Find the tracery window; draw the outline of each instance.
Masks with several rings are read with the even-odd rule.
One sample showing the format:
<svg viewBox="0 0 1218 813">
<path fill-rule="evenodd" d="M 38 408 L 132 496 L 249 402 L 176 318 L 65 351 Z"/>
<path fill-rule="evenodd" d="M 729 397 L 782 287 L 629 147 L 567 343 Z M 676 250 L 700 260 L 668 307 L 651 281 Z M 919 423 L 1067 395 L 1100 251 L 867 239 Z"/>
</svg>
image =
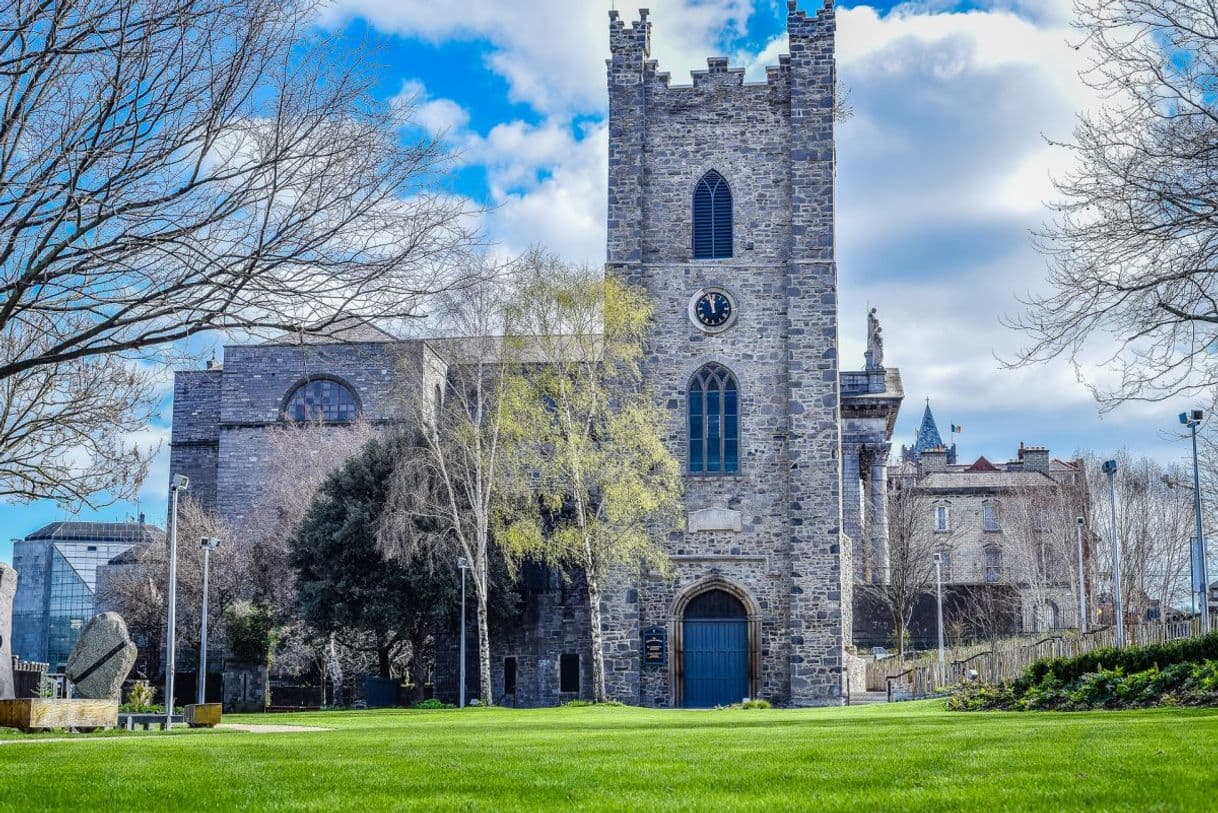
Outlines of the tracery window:
<svg viewBox="0 0 1218 813">
<path fill-rule="evenodd" d="M 689 386 L 688 405 L 689 471 L 696 474 L 711 474 L 734 473 L 739 471 L 739 391 L 736 379 L 728 369 L 716 362 L 704 366 L 695 374 Z"/>
</svg>

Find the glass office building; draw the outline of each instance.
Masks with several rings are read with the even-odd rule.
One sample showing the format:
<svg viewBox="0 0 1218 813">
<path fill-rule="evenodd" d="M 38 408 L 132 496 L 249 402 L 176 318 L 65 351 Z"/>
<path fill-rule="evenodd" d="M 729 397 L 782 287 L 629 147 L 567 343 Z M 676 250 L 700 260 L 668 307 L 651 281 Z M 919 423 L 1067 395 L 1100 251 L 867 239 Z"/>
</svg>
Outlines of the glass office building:
<svg viewBox="0 0 1218 813">
<path fill-rule="evenodd" d="M 18 573 L 17 593 L 14 600 L 12 641 L 14 654 L 27 660 L 49 663 L 52 672 L 62 671 L 84 626 L 99 610 L 96 604 L 97 572 L 99 567 L 137 545 L 163 542 L 164 535 L 161 529 L 141 523 L 55 522 L 14 543 L 14 566 Z"/>
</svg>

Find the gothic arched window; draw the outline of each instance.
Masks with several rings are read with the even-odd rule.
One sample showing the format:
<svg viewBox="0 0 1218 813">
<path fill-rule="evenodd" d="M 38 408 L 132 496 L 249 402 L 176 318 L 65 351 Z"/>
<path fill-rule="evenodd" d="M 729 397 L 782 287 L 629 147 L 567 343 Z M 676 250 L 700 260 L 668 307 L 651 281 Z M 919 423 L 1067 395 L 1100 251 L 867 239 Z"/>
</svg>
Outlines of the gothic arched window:
<svg viewBox="0 0 1218 813">
<path fill-rule="evenodd" d="M 353 421 L 358 417 L 360 410 L 358 399 L 350 387 L 339 381 L 328 378 L 313 378 L 300 383 L 289 395 L 285 401 L 282 415 L 285 420 L 301 422 L 310 421 L 318 421 L 326 423 L 343 423 Z"/>
<path fill-rule="evenodd" d="M 706 173 L 697 184 L 693 200 L 693 258 L 698 259 L 714 259 L 729 258 L 733 256 L 733 235 L 732 194 L 726 181 L 717 171 L 711 170 Z"/>
<path fill-rule="evenodd" d="M 736 379 L 728 369 L 716 363 L 704 365 L 695 375 L 689 385 L 688 403 L 689 471 L 696 474 L 734 473 L 739 471 L 739 393 Z"/>
</svg>

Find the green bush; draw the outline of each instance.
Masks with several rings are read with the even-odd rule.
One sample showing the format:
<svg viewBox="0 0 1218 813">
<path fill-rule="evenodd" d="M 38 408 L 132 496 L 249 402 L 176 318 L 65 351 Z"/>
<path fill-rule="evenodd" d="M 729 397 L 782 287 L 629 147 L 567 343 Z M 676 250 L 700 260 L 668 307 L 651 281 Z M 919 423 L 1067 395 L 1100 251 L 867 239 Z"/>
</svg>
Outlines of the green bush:
<svg viewBox="0 0 1218 813">
<path fill-rule="evenodd" d="M 1039 660 L 1029 666 L 1022 677 L 1015 682 L 1017 691 L 1021 692 L 1034 685 L 1041 683 L 1047 675 L 1052 675 L 1062 684 L 1071 683 L 1087 674 L 1099 672 L 1106 668 L 1123 670 L 1126 675 L 1182 663 L 1218 660 L 1218 631 L 1201 637 L 1138 647 L 1098 649 L 1073 658 L 1055 658 Z"/>
<path fill-rule="evenodd" d="M 270 665 L 275 642 L 274 621 L 268 608 L 245 601 L 239 601 L 229 606 L 224 613 L 227 653 L 234 662 L 242 663 Z"/>
<path fill-rule="evenodd" d="M 420 702 L 412 706 L 413 709 L 424 710 L 438 710 L 453 709 L 457 707 L 453 704 L 449 704 L 434 698 L 431 698 Z"/>
<path fill-rule="evenodd" d="M 563 707 L 586 707 L 595 705 L 594 701 L 586 699 L 574 699 L 565 701 L 560 704 Z"/>
<path fill-rule="evenodd" d="M 769 701 L 762 699 L 751 699 L 743 702 L 740 706 L 744 709 L 768 709 L 772 707 Z"/>
<path fill-rule="evenodd" d="M 958 686 L 947 699 L 946 708 L 951 711 L 972 711 L 1005 710 L 1014 708 L 1016 703 L 1011 687 L 1007 685 L 994 686 L 972 683 L 966 683 Z"/>
</svg>

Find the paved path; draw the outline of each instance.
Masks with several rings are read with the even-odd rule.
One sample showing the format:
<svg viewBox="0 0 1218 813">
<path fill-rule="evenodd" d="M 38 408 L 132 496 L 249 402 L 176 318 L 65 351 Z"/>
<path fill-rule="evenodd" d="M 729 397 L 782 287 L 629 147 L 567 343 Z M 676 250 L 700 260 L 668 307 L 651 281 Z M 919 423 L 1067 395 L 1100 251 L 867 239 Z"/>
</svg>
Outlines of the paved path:
<svg viewBox="0 0 1218 813">
<path fill-rule="evenodd" d="M 850 705 L 864 705 L 887 702 L 887 691 L 868 691 L 866 692 L 855 692 L 850 695 Z"/>
<path fill-rule="evenodd" d="M 31 737 L 19 739 L 0 739 L 0 745 L 73 742 L 106 742 L 137 739 L 146 740 L 155 735 L 151 733 L 137 736 L 114 736 L 96 737 L 86 734 L 58 737 Z M 321 732 L 334 730 L 326 727 L 282 725 L 231 724 L 221 723 L 215 729 L 256 734 L 267 734 Z"/>
</svg>

